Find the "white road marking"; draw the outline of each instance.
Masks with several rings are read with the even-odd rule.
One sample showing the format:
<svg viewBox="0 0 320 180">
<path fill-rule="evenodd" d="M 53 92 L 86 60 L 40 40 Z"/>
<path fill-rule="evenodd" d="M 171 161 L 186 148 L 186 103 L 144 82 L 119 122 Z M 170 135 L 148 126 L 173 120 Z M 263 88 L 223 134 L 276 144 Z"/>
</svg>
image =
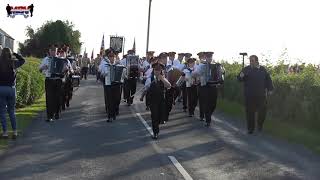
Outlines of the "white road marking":
<svg viewBox="0 0 320 180">
<path fill-rule="evenodd" d="M 178 170 L 182 175 L 183 176 L 185 180 L 193 180 L 192 178 L 182 166 L 177 160 L 176 158 L 172 156 L 168 156 L 171 161 Z"/>
<path fill-rule="evenodd" d="M 136 113 L 136 114 L 141 122 L 142 122 L 151 135 L 153 135 L 152 129 L 147 123 L 141 115 L 140 113 Z"/>
<path fill-rule="evenodd" d="M 181 174 L 184 178 L 186 180 L 193 180 L 192 178 L 182 166 L 177 160 L 176 158 L 172 156 L 168 156 L 168 157 L 171 161 L 173 164 Z M 144 119 L 141 115 L 140 113 L 136 113 L 136 114 L 141 122 L 142 122 L 150 134 L 153 135 L 152 129 L 151 128 Z M 160 147 L 159 148 L 156 144 L 152 144 L 155 146 L 153 146 L 158 152 L 163 153 L 163 152 Z"/>
</svg>

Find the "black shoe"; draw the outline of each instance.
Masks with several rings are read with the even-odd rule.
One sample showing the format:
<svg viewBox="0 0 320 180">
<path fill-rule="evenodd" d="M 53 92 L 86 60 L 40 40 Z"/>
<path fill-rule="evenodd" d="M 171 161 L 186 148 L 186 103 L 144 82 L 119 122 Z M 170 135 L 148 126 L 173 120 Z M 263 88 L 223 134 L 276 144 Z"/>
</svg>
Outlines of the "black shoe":
<svg viewBox="0 0 320 180">
<path fill-rule="evenodd" d="M 206 127 L 210 127 L 210 123 L 206 123 L 205 126 Z"/>
<path fill-rule="evenodd" d="M 246 133 L 250 134 L 253 134 L 253 131 L 249 131 Z"/>
<path fill-rule="evenodd" d="M 112 122 L 112 118 L 108 118 L 106 122 L 109 122 L 107 123 Z"/>
<path fill-rule="evenodd" d="M 205 119 L 200 117 L 200 121 L 205 121 L 203 120 Z"/>
<path fill-rule="evenodd" d="M 58 119 L 60 119 L 60 115 L 58 114 L 56 114 L 55 117 L 56 121 Z"/>
<path fill-rule="evenodd" d="M 194 115 L 193 114 L 189 114 L 189 117 L 193 117 Z"/>
<path fill-rule="evenodd" d="M 67 109 L 68 108 L 69 108 L 70 105 L 68 101 L 66 104 Z"/>
<path fill-rule="evenodd" d="M 154 134 L 152 137 L 152 139 L 156 139 L 154 140 L 158 139 L 158 134 Z"/>
</svg>

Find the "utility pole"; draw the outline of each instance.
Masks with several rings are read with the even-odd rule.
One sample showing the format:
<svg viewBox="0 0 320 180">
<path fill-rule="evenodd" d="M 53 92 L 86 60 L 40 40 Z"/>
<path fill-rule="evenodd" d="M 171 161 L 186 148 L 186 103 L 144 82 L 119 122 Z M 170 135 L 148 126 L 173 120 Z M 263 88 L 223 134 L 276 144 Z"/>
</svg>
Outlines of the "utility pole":
<svg viewBox="0 0 320 180">
<path fill-rule="evenodd" d="M 151 7 L 152 0 L 149 0 L 149 6 L 148 19 L 148 23 L 147 38 L 146 53 L 147 54 L 149 46 L 149 39 L 150 25 L 150 21 Z"/>
</svg>

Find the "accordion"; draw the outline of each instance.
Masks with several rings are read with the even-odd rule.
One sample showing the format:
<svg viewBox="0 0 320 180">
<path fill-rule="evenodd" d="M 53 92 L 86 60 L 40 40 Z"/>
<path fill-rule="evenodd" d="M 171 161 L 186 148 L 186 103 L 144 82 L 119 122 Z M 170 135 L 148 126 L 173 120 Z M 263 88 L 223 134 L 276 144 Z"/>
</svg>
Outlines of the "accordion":
<svg viewBox="0 0 320 180">
<path fill-rule="evenodd" d="M 217 63 L 215 64 L 211 64 L 207 65 L 206 71 L 207 77 L 207 84 L 223 84 L 224 82 L 225 70 L 222 64 Z"/>
<path fill-rule="evenodd" d="M 49 73 L 50 73 L 52 78 L 55 77 L 62 77 L 60 78 L 64 77 L 65 74 L 63 70 L 64 70 L 64 69 L 68 64 L 68 63 L 67 59 L 60 58 L 56 57 L 51 57 L 49 60 L 49 69 L 48 67 Z"/>
<path fill-rule="evenodd" d="M 121 65 L 113 65 L 107 64 L 106 67 L 107 68 L 109 69 L 109 75 L 105 77 L 105 85 L 110 85 L 116 83 L 123 83 L 123 72 L 126 67 Z"/>
<path fill-rule="evenodd" d="M 140 74 L 139 71 L 139 56 L 132 55 L 128 55 L 126 59 L 127 69 L 128 69 L 127 74 L 128 72 L 127 76 L 130 78 L 138 78 Z"/>
</svg>

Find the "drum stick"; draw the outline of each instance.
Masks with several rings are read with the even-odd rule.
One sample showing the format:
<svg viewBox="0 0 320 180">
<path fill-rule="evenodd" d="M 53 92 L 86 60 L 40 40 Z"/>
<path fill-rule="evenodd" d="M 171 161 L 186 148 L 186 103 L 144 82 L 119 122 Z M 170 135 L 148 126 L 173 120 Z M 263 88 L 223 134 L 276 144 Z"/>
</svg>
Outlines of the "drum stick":
<svg viewBox="0 0 320 180">
<path fill-rule="evenodd" d="M 135 96 L 135 95 L 145 89 L 145 87 L 143 87 L 137 91 L 135 91 L 137 92 L 129 97 L 131 98 Z"/>
</svg>

